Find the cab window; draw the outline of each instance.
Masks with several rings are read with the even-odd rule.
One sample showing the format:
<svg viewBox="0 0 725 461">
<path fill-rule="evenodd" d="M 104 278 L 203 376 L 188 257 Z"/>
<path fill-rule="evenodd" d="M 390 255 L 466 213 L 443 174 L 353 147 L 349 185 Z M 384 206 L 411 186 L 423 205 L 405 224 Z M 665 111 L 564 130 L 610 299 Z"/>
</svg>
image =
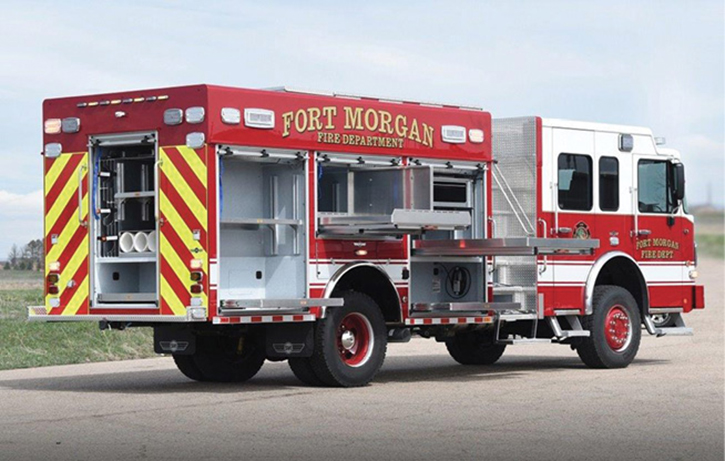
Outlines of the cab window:
<svg viewBox="0 0 725 461">
<path fill-rule="evenodd" d="M 673 192 L 670 186 L 671 182 L 669 176 L 670 173 L 669 162 L 665 161 L 651 160 L 640 160 L 638 163 L 638 208 L 641 213 L 670 213 L 674 211 L 674 207 Z"/>
<path fill-rule="evenodd" d="M 617 211 L 619 208 L 619 189 L 618 166 L 618 160 L 613 157 L 601 157 L 599 161 L 599 206 L 601 211 Z"/>
<path fill-rule="evenodd" d="M 566 210 L 573 210 L 588 211 L 592 209 L 592 162 L 591 157 L 585 155 L 573 154 L 560 154 L 558 158 L 558 200 L 560 208 Z"/>
</svg>

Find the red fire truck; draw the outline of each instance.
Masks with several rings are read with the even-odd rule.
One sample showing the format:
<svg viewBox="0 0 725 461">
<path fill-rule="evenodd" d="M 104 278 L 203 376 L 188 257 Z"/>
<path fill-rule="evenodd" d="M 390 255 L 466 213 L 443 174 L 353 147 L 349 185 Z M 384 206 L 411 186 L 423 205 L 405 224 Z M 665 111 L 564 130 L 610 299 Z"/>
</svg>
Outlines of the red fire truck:
<svg viewBox="0 0 725 461">
<path fill-rule="evenodd" d="M 626 368 L 638 352 L 642 331 L 658 336 L 691 334 L 682 314 L 704 307 L 703 287 L 697 283 L 693 220 L 684 202 L 684 172 L 679 153 L 666 148 L 645 128 L 524 117 L 497 120 L 476 108 L 283 89 L 253 90 L 201 85 L 45 100 L 44 109 L 45 305 L 28 308 L 31 321 L 99 321 L 101 328 L 153 327 L 155 351 L 172 355 L 183 375 L 198 381 L 244 381 L 255 375 L 266 360 L 287 360 L 296 377 L 309 385 L 358 386 L 371 381 L 383 363 L 388 342 L 404 342 L 416 335 L 444 342 L 452 358 L 465 365 L 493 364 L 509 345 L 535 342 L 568 344 L 590 368 Z"/>
</svg>

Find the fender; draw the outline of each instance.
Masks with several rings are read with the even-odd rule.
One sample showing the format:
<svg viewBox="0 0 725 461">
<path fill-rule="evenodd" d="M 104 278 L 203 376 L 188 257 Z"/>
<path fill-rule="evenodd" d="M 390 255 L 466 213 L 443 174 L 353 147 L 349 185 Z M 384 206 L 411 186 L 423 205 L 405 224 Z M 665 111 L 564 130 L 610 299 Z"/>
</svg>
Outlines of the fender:
<svg viewBox="0 0 725 461">
<path fill-rule="evenodd" d="M 617 257 L 623 257 L 629 260 L 637 267 L 640 278 L 645 287 L 644 294 L 644 306 L 641 307 L 643 313 L 649 313 L 649 288 L 637 263 L 630 255 L 620 251 L 613 251 L 600 256 L 593 265 L 590 270 L 586 281 L 584 299 L 585 315 L 591 315 L 593 312 L 593 297 L 596 281 L 602 268 L 611 260 Z"/>
<path fill-rule="evenodd" d="M 329 298 L 337 284 L 346 274 L 355 269 L 363 267 L 369 267 L 375 269 L 383 275 L 394 290 L 398 296 L 398 301 L 401 301 L 397 290 L 393 281 L 387 273 L 377 265 L 368 262 L 361 261 L 357 262 L 346 264 L 336 271 L 334 275 L 330 279 L 325 287 L 322 298 Z"/>
<path fill-rule="evenodd" d="M 370 268 L 375 270 L 381 274 L 387 282 L 395 294 L 401 322 L 403 318 L 403 305 L 398 290 L 389 274 L 384 269 L 377 265 L 368 262 L 360 261 L 359 262 L 349 263 L 338 269 L 330 279 L 325 287 L 322 298 L 330 298 L 338 283 L 349 273 L 358 269 L 365 268 Z"/>
</svg>

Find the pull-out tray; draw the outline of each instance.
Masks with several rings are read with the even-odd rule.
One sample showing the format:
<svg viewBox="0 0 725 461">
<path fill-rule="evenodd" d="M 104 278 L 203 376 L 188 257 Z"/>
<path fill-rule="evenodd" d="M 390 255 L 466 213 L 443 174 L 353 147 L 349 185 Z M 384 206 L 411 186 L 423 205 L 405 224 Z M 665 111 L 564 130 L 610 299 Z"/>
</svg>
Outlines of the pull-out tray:
<svg viewBox="0 0 725 461">
<path fill-rule="evenodd" d="M 324 233 L 339 235 L 380 234 L 395 234 L 420 233 L 426 230 L 450 230 L 465 229 L 471 225 L 471 217 L 469 212 L 458 211 L 423 210 L 407 209 L 396 209 L 390 214 L 324 214 L 319 217 L 320 230 Z"/>
<path fill-rule="evenodd" d="M 101 303 L 155 303 L 157 299 L 156 293 L 100 293 L 97 300 Z"/>
<path fill-rule="evenodd" d="M 414 240 L 413 245 L 413 254 L 417 256 L 505 256 L 550 255 L 585 255 L 592 254 L 595 249 L 599 248 L 599 239 L 545 238 L 522 237 L 517 238 L 468 239 L 454 240 Z"/>
</svg>

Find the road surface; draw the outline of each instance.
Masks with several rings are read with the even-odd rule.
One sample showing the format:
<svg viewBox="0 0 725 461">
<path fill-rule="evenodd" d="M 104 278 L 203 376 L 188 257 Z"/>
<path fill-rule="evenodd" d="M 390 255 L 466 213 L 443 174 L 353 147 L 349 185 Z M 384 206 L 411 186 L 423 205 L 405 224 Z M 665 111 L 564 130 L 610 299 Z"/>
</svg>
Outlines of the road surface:
<svg viewBox="0 0 725 461">
<path fill-rule="evenodd" d="M 591 370 L 584 368 L 573 351 L 564 345 L 510 346 L 499 363 L 487 368 L 462 367 L 449 358 L 443 345 L 417 338 L 407 344 L 391 344 L 385 365 L 372 386 L 356 389 L 307 388 L 298 383 L 285 363 L 267 363 L 257 377 L 243 386 L 195 383 L 184 378 L 167 358 L 6 371 L 0 372 L 0 459 L 79 460 L 147 459 L 166 460 L 207 459 L 354 460 L 451 459 L 612 460 L 723 459 L 723 263 L 704 260 L 699 272 L 706 285 L 708 308 L 686 317 L 696 336 L 657 339 L 644 335 L 637 360 L 625 370 Z"/>
</svg>

